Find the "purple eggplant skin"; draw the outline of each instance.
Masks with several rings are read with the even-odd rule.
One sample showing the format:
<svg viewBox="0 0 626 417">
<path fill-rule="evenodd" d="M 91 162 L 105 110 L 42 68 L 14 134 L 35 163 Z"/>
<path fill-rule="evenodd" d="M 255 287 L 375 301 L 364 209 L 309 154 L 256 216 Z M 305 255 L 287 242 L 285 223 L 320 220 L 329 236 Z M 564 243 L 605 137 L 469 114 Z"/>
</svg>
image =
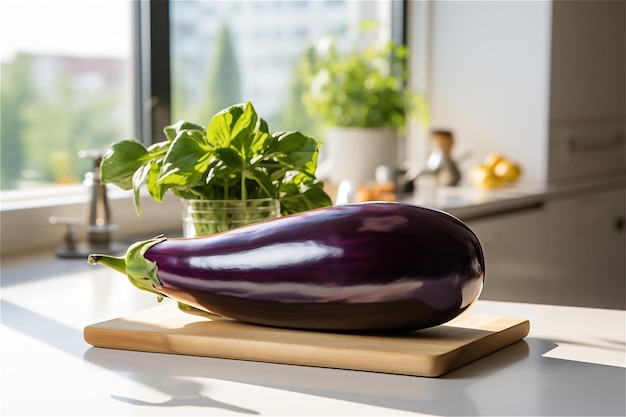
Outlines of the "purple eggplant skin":
<svg viewBox="0 0 626 417">
<path fill-rule="evenodd" d="M 244 322 L 288 328 L 333 331 L 405 331 L 422 329 L 446 323 L 468 309 L 479 297 L 484 284 L 485 264 L 483 251 L 477 236 L 460 220 L 442 211 L 410 204 L 391 202 L 366 202 L 326 207 L 262 222 L 206 237 L 192 238 L 157 238 L 136 244 L 128 250 L 123 266 L 109 265 L 127 274 L 135 285 L 197 308 Z M 107 257 L 92 254 L 89 262 L 107 264 Z"/>
</svg>

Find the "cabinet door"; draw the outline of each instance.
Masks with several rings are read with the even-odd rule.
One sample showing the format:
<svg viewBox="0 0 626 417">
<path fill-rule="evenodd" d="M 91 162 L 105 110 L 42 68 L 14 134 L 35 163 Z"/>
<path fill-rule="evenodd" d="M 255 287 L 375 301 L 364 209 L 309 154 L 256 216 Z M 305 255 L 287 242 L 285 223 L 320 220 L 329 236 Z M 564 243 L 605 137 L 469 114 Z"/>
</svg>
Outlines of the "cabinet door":
<svg viewBox="0 0 626 417">
<path fill-rule="evenodd" d="M 620 1 L 552 1 L 552 40 L 550 73 L 548 178 L 551 182 L 596 176 L 623 173 L 626 167 L 624 153 L 626 149 L 625 64 L 625 49 L 624 25 L 625 3 Z"/>
<path fill-rule="evenodd" d="M 546 274 L 546 255 L 547 243 L 545 237 L 545 209 L 540 206 L 491 216 L 474 220 L 465 220 L 466 224 L 477 234 L 485 254 L 485 284 L 481 299 L 526 302 L 545 302 L 545 293 L 542 288 Z"/>
<path fill-rule="evenodd" d="M 551 201 L 546 208 L 548 225 L 547 232 L 549 262 L 546 277 L 546 290 L 554 293 L 562 292 L 563 304 L 625 309 L 625 254 L 626 250 L 624 228 L 625 204 L 625 189 L 619 189 L 586 195 L 574 198 Z"/>
</svg>

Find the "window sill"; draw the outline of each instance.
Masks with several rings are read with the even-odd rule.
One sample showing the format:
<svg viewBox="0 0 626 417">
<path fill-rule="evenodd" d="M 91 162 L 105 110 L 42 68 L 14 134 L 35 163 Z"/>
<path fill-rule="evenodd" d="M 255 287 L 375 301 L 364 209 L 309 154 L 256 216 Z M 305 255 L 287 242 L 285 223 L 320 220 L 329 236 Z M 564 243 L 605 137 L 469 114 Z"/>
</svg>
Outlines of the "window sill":
<svg viewBox="0 0 626 417">
<path fill-rule="evenodd" d="M 77 219 L 82 225 L 76 230 L 80 241 L 86 240 L 86 226 L 88 222 L 88 192 L 84 186 L 77 185 L 33 192 L 3 192 L 0 209 L 2 229 L 0 237 L 0 257 L 3 259 L 35 253 L 48 252 L 52 253 L 64 244 L 63 238 L 67 226 L 50 224 L 50 217 Z M 137 237 L 150 237 L 160 233 L 168 234 L 181 230 L 181 212 L 180 199 L 172 195 L 168 196 L 162 203 L 157 203 L 146 193 L 141 195 L 142 217 L 138 217 L 135 211 L 131 193 L 117 189 L 109 189 L 109 204 L 112 222 L 118 228 L 113 234 L 113 239 L 133 239 Z"/>
</svg>

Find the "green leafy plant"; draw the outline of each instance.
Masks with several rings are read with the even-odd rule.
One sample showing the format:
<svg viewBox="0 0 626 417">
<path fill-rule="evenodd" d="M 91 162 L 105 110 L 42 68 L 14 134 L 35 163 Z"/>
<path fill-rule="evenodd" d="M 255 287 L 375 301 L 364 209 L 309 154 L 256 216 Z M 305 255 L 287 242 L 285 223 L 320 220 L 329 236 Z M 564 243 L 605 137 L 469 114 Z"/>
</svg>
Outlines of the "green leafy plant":
<svg viewBox="0 0 626 417">
<path fill-rule="evenodd" d="M 422 98 L 407 87 L 407 48 L 392 40 L 384 42 L 368 42 L 345 53 L 341 53 L 337 37 L 325 37 L 316 41 L 299 60 L 297 70 L 299 76 L 309 88 L 305 89 L 302 99 L 310 115 L 322 118 L 327 125 L 341 127 L 392 128 L 405 129 L 407 119 L 411 114 L 419 111 L 423 116 L 425 103 Z M 361 26 L 361 34 L 358 38 L 368 40 L 377 27 L 365 21 Z"/>
<path fill-rule="evenodd" d="M 103 157 L 101 165 L 102 182 L 113 184 L 123 189 L 134 191 L 134 202 L 137 214 L 141 215 L 139 200 L 140 190 L 144 182 L 151 198 L 160 202 L 167 190 L 184 199 L 219 200 L 244 200 L 262 198 L 279 199 L 283 215 L 331 205 L 331 199 L 323 189 L 323 183 L 315 177 L 319 144 L 315 139 L 296 131 L 270 134 L 267 123 L 259 117 L 252 104 L 248 102 L 229 107 L 216 114 L 210 121 L 207 128 L 183 120 L 164 128 L 165 140 L 147 147 L 135 139 L 122 140 L 113 144 Z"/>
</svg>

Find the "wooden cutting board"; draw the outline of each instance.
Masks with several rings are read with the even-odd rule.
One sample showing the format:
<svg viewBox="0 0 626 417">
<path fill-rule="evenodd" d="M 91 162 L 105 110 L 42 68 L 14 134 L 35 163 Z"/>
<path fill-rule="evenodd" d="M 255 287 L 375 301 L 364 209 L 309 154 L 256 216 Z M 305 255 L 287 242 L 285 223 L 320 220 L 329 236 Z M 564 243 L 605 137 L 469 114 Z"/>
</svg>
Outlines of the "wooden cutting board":
<svg viewBox="0 0 626 417">
<path fill-rule="evenodd" d="M 84 337 L 87 343 L 97 347 L 161 353 L 200 356 L 277 363 L 432 377 L 439 376 L 492 353 L 524 338 L 529 333 L 529 320 L 518 318 L 473 315 L 466 313 L 443 325 L 419 331 L 391 334 L 352 334 L 282 329 L 248 324 L 224 318 L 195 315 L 179 310 L 176 303 L 167 302 L 162 305 L 127 316 L 106 321 L 84 327 Z"/>
</svg>

